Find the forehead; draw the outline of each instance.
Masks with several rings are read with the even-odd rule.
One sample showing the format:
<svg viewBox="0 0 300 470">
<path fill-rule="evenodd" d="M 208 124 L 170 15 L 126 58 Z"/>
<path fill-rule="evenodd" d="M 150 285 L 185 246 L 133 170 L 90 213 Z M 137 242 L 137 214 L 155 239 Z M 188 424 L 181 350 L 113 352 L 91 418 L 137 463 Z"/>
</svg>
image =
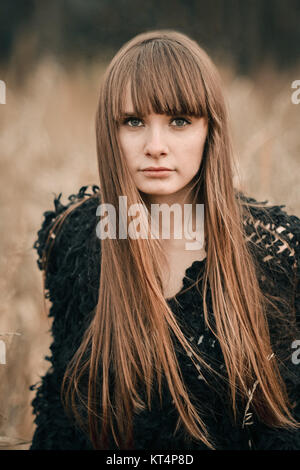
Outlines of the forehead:
<svg viewBox="0 0 300 470">
<path fill-rule="evenodd" d="M 145 91 L 137 90 L 132 91 L 131 86 L 131 82 L 129 81 L 123 90 L 121 98 L 121 106 L 120 113 L 121 115 L 128 114 L 136 114 L 143 117 L 150 114 L 164 114 L 169 116 L 179 114 L 197 114 L 186 106 L 177 106 L 172 103 L 161 103 L 157 98 L 155 102 L 152 97 L 156 95 L 154 90 L 147 93 L 146 89 Z M 135 93 L 135 97 L 136 99 L 134 104 L 132 97 L 132 93 Z M 143 98 L 139 100 L 139 94 Z"/>
<path fill-rule="evenodd" d="M 145 116 L 151 114 L 170 115 L 186 115 L 198 117 L 206 116 L 207 114 L 205 95 L 202 84 L 197 87 L 195 83 L 186 81 L 181 83 L 179 78 L 173 77 L 169 70 L 164 74 L 162 70 L 159 75 L 153 71 L 148 74 L 144 71 L 139 74 L 131 74 L 130 78 L 125 77 L 116 89 L 120 91 L 112 97 L 114 118 L 117 122 L 127 113 L 132 113 L 141 116 Z"/>
<path fill-rule="evenodd" d="M 151 97 L 155 92 L 150 93 L 145 90 L 140 90 L 136 87 L 132 89 L 132 84 L 130 79 L 124 88 L 121 99 L 121 114 L 136 114 L 140 116 L 145 116 L 149 114 L 157 112 L 153 106 Z M 132 97 L 133 92 L 135 95 L 136 99 L 134 104 Z M 139 95 L 142 96 L 142 99 L 139 99 Z M 163 114 L 160 111 L 159 114 Z"/>
<path fill-rule="evenodd" d="M 131 84 L 132 83 L 128 82 L 125 88 L 123 96 L 123 103 L 122 109 L 123 107 L 124 112 L 134 112 L 134 108 L 131 95 Z"/>
</svg>

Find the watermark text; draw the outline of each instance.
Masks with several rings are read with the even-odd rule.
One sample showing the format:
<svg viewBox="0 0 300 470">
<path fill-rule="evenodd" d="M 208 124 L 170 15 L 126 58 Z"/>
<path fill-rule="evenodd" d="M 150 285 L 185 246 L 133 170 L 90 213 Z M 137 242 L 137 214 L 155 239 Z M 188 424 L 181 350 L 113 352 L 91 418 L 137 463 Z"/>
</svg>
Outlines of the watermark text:
<svg viewBox="0 0 300 470">
<path fill-rule="evenodd" d="M 150 230 L 149 225 L 148 211 L 143 204 L 132 204 L 128 209 L 127 204 L 127 196 L 119 196 L 119 225 L 117 231 L 116 210 L 112 204 L 104 203 L 100 204 L 97 208 L 96 215 L 102 217 L 96 228 L 97 238 L 104 239 L 109 238 L 116 239 L 118 234 L 119 239 L 125 239 L 129 237 L 132 239 L 146 238 L 156 239 L 160 239 L 160 232 L 162 232 L 162 239 L 171 239 L 171 215 L 173 215 L 174 227 L 172 236 L 176 239 L 186 239 L 185 250 L 198 250 L 203 248 L 204 244 L 204 204 L 196 204 L 194 214 L 192 204 L 179 205 L 175 203 L 170 206 L 167 204 L 151 204 L 151 209 Z M 128 223 L 128 217 L 136 217 L 132 220 Z M 193 216 L 194 216 L 195 231 L 193 227 Z"/>
<path fill-rule="evenodd" d="M 296 365 L 300 364 L 300 340 L 294 340 L 291 346 L 293 349 L 297 349 L 293 352 L 292 357 L 292 363 Z"/>
<path fill-rule="evenodd" d="M 6 104 L 6 85 L 4 81 L 2 80 L 0 80 L 0 104 Z"/>
<path fill-rule="evenodd" d="M 0 364 L 6 364 L 6 345 L 4 341 L 2 340 L 0 340 Z"/>
<path fill-rule="evenodd" d="M 291 97 L 291 100 L 293 104 L 299 104 L 300 102 L 300 80 L 296 80 L 292 82 L 291 88 L 296 90 L 292 93 Z"/>
</svg>

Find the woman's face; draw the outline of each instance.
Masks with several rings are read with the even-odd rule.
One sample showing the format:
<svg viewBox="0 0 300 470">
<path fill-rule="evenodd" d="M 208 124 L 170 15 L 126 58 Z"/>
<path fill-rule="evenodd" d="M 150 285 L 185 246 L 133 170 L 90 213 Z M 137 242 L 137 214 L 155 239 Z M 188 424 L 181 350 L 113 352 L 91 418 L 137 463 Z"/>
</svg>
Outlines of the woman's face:
<svg viewBox="0 0 300 470">
<path fill-rule="evenodd" d="M 128 86 L 124 107 L 124 115 L 120 124 L 119 131 L 120 144 L 129 168 L 138 189 L 147 195 L 150 202 L 179 202 L 187 189 L 189 184 L 198 171 L 202 160 L 203 150 L 207 134 L 207 122 L 204 118 L 185 116 L 169 116 L 165 114 L 161 115 L 152 113 L 146 116 L 135 116 L 133 108 Z M 162 167 L 169 169 L 166 171 L 145 171 L 148 167 L 158 168 Z M 186 203 L 191 202 L 187 199 Z"/>
</svg>

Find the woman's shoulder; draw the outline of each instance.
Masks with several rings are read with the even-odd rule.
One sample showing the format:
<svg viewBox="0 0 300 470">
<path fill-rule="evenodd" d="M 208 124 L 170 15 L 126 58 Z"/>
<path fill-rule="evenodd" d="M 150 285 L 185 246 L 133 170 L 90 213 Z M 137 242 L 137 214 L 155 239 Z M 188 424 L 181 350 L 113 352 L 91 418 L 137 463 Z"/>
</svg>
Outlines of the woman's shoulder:
<svg viewBox="0 0 300 470">
<path fill-rule="evenodd" d="M 300 294 L 299 289 L 300 267 L 300 218 L 288 213 L 285 205 L 270 204 L 269 201 L 258 201 L 252 197 L 247 197 L 243 192 L 238 195 L 241 204 L 243 213 L 243 222 L 248 248 L 253 255 L 260 285 L 264 293 L 271 296 L 272 302 L 281 301 L 278 305 L 281 311 L 281 318 L 275 313 L 269 316 L 270 327 L 274 328 L 274 339 L 281 327 L 281 335 L 288 324 L 285 320 L 290 319 L 299 330 L 300 326 Z"/>
<path fill-rule="evenodd" d="M 100 191 L 98 186 L 82 186 L 77 193 L 69 195 L 67 203 L 62 203 L 62 193 L 54 197 L 54 209 L 43 212 L 43 220 L 40 228 L 37 233 L 37 238 L 32 246 L 38 253 L 37 263 L 39 268 L 43 273 L 43 279 L 46 298 L 57 303 L 68 296 L 68 293 L 86 289 L 88 285 L 95 297 L 97 290 L 97 279 L 100 263 L 93 262 L 99 254 L 100 246 L 96 237 L 96 210 L 99 203 Z"/>
<path fill-rule="evenodd" d="M 62 369 L 61 363 L 65 364 L 80 344 L 81 339 L 86 327 L 89 323 L 98 299 L 98 284 L 100 272 L 100 262 L 96 262 L 100 257 L 100 245 L 96 236 L 96 212 L 99 202 L 100 191 L 98 186 L 93 186 L 82 186 L 78 192 L 68 196 L 66 204 L 62 203 L 62 193 L 54 197 L 54 208 L 43 213 L 43 220 L 36 240 L 33 246 L 38 254 L 37 264 L 43 272 L 43 284 L 45 298 L 50 299 L 51 305 L 48 314 L 53 320 L 51 329 L 54 341 L 51 347 L 53 356 L 52 363 Z"/>
<path fill-rule="evenodd" d="M 37 251 L 38 257 L 37 264 L 41 270 L 45 270 L 45 262 L 49 261 L 48 267 L 51 272 L 55 267 L 53 252 L 56 251 L 56 259 L 60 254 L 64 255 L 71 250 L 86 242 L 86 236 L 95 225 L 96 217 L 96 209 L 99 202 L 99 196 L 100 192 L 98 186 L 95 185 L 91 186 L 82 186 L 77 193 L 68 196 L 68 202 L 64 204 L 61 200 L 62 192 L 57 197 L 56 194 L 53 201 L 54 209 L 43 212 L 43 220 L 37 234 L 37 238 L 32 247 Z M 57 249 L 59 245 L 59 252 Z"/>
<path fill-rule="evenodd" d="M 300 253 L 299 247 L 300 237 L 300 217 L 288 213 L 285 205 L 276 205 L 271 203 L 267 200 L 263 201 L 259 201 L 252 197 L 247 196 L 242 192 L 238 192 L 237 195 L 242 209 L 245 232 L 247 240 L 250 246 L 255 247 L 255 251 L 257 255 L 262 257 L 262 261 L 270 266 L 281 265 L 288 270 L 299 271 Z"/>
</svg>

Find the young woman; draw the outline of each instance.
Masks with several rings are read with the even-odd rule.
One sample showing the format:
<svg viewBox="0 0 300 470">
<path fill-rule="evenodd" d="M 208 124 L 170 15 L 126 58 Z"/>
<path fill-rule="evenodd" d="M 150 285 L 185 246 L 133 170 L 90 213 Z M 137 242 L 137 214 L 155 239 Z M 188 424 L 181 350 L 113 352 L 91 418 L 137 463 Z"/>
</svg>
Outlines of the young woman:
<svg viewBox="0 0 300 470">
<path fill-rule="evenodd" d="M 233 183 L 233 162 L 225 106 L 218 74 L 209 58 L 196 42 L 179 32 L 164 30 L 140 34 L 124 45 L 111 62 L 102 82 L 96 121 L 96 127 L 100 185 L 88 192 L 86 185 L 64 205 L 55 197 L 55 211 L 47 211 L 35 245 L 39 255 L 38 264 L 44 275 L 46 295 L 52 303 L 49 315 L 53 318 L 50 368 L 40 383 L 31 387 L 37 391 L 33 404 L 36 426 L 31 449 L 300 449 L 299 422 L 300 416 L 298 348 L 299 344 L 299 247 L 300 219 L 285 212 L 282 206 L 269 206 L 235 190 Z M 179 238 L 171 237 L 183 224 L 183 219 L 174 219 L 169 237 L 120 236 L 109 229 L 105 237 L 98 222 L 114 207 L 116 228 L 128 229 L 135 216 L 140 215 L 140 234 L 145 221 L 151 222 L 152 207 L 156 204 L 183 209 L 189 203 L 193 234 L 201 232 L 204 243 L 187 250 L 191 237 L 187 231 Z M 140 207 L 140 212 L 123 213 L 118 204 L 124 195 L 129 209 Z M 198 223 L 196 207 L 204 207 L 204 219 Z"/>
</svg>

